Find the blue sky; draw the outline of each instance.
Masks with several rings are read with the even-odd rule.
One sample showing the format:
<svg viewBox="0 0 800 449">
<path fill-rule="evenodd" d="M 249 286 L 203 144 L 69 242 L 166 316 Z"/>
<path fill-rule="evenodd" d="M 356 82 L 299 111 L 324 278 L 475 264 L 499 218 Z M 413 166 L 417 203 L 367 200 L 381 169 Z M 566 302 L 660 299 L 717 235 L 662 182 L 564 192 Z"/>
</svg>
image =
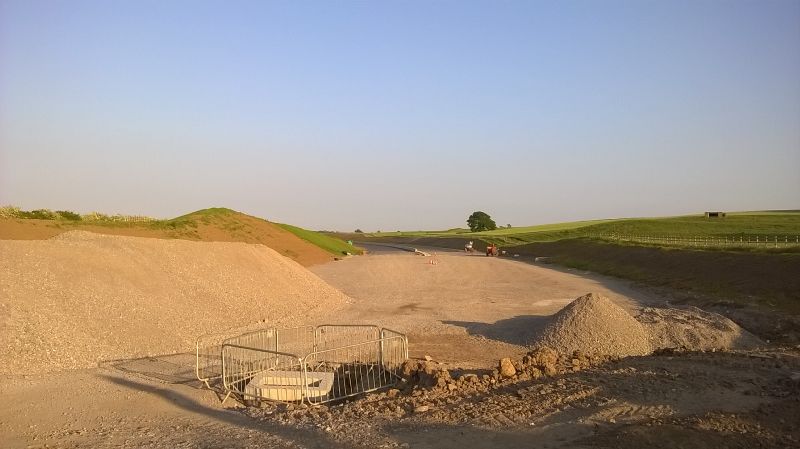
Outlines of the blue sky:
<svg viewBox="0 0 800 449">
<path fill-rule="evenodd" d="M 169 217 L 210 206 L 226 206 L 272 220 L 318 229 L 363 230 L 429 229 L 462 226 L 472 210 L 485 210 L 501 224 L 523 225 L 591 218 L 668 215 L 702 211 L 800 208 L 800 1 L 788 1 L 360 2 L 40 1 L 0 1 L 0 204 Z"/>
</svg>

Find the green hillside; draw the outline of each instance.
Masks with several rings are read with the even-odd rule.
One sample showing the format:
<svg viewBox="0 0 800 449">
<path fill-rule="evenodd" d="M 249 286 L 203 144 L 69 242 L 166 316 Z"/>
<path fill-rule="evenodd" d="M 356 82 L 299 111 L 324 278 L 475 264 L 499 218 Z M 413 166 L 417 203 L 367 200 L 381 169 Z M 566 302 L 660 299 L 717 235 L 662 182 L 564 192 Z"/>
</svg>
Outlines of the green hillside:
<svg viewBox="0 0 800 449">
<path fill-rule="evenodd" d="M 554 241 L 573 238 L 606 238 L 619 235 L 639 237 L 701 238 L 706 239 L 711 238 L 730 239 L 744 237 L 772 238 L 779 236 L 782 240 L 786 238 L 800 236 L 800 211 L 762 211 L 729 213 L 725 218 L 707 218 L 701 214 L 684 216 L 653 218 L 631 218 L 581 221 L 549 224 L 521 227 L 502 228 L 492 231 L 471 233 L 466 229 L 452 229 L 445 231 L 425 231 L 374 233 L 364 235 L 370 237 L 450 237 L 473 238 L 505 246 L 513 246 L 536 242 Z"/>
<path fill-rule="evenodd" d="M 356 254 L 362 254 L 362 250 L 354 246 L 349 244 L 345 241 L 336 237 L 304 229 L 293 225 L 278 223 L 274 223 L 285 230 L 290 232 L 298 237 L 323 249 L 333 254 L 341 256 L 345 253 Z"/>
</svg>

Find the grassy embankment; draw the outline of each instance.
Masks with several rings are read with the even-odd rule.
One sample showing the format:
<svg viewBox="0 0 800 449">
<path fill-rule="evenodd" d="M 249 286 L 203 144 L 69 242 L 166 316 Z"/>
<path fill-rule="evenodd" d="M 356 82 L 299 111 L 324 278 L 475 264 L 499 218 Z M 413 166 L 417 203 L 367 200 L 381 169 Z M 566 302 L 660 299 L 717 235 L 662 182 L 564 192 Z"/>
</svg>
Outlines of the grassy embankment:
<svg viewBox="0 0 800 449">
<path fill-rule="evenodd" d="M 169 220 L 157 221 L 150 224 L 151 227 L 177 230 L 183 228 L 196 228 L 198 223 L 209 225 L 214 224 L 233 233 L 246 232 L 247 225 L 241 218 L 244 214 L 225 208 L 209 208 Z M 275 225 L 288 232 L 334 255 L 341 256 L 345 253 L 356 254 L 362 254 L 361 250 L 341 239 L 292 225 L 270 222 L 256 217 L 246 216 L 252 220 L 260 220 Z"/>
<path fill-rule="evenodd" d="M 287 224 L 275 223 L 280 227 L 292 233 L 300 238 L 321 248 L 333 254 L 342 255 L 345 253 L 356 254 L 362 254 L 362 250 L 352 245 L 341 239 L 328 235 L 314 231 L 307 230 L 299 227 Z"/>
<path fill-rule="evenodd" d="M 159 238 L 173 238 L 203 241 L 219 241 L 261 243 L 304 264 L 320 263 L 332 255 L 341 256 L 345 252 L 360 254 L 360 250 L 337 238 L 293 226 L 274 223 L 225 208 L 208 208 L 170 219 L 157 219 L 141 216 L 109 215 L 95 212 L 83 215 L 68 211 L 51 211 L 43 209 L 28 212 L 14 207 L 0 207 L 0 238 L 48 238 L 68 230 L 82 230 L 109 234 Z M 313 248 L 320 253 L 316 254 L 307 248 Z"/>
</svg>

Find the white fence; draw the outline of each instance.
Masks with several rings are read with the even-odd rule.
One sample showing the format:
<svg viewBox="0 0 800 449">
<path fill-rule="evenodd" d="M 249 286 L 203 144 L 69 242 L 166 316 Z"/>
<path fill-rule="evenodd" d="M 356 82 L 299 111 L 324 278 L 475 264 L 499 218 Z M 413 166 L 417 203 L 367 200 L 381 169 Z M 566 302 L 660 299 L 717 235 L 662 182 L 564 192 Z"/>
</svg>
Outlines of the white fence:
<svg viewBox="0 0 800 449">
<path fill-rule="evenodd" d="M 605 240 L 623 242 L 632 242 L 664 246 L 697 247 L 742 248 L 783 248 L 800 247 L 800 235 L 750 235 L 728 236 L 663 236 L 622 234 L 609 233 L 611 234 L 594 234 L 589 237 Z"/>
</svg>

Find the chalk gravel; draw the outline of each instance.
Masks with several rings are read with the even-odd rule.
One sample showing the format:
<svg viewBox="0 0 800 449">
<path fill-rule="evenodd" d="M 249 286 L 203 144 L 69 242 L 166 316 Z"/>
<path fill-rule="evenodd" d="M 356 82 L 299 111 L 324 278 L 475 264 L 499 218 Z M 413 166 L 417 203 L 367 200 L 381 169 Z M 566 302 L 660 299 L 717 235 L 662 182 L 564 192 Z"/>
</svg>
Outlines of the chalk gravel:
<svg viewBox="0 0 800 449">
<path fill-rule="evenodd" d="M 81 231 L 71 231 L 45 241 L 0 241 L 0 374 L 28 374 L 94 367 L 98 361 L 191 351 L 197 335 L 264 322 L 280 326 L 296 325 L 338 309 L 353 301 L 295 262 L 262 245 L 221 242 L 199 242 L 102 235 Z"/>
</svg>

